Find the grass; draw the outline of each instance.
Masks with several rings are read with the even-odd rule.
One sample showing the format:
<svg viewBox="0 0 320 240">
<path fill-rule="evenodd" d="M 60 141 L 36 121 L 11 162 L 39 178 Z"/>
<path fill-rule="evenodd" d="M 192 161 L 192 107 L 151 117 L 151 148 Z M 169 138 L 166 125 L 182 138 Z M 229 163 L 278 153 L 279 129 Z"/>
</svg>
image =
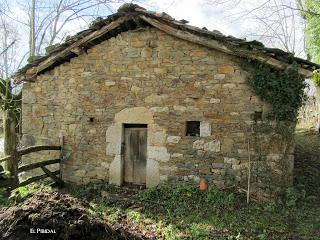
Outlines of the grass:
<svg viewBox="0 0 320 240">
<path fill-rule="evenodd" d="M 154 229 L 166 239 L 282 239 L 320 239 L 320 209 L 315 207 L 315 203 L 304 198 L 304 194 L 293 188 L 280 193 L 280 197 L 271 203 L 265 204 L 252 203 L 247 207 L 244 196 L 234 194 L 230 192 L 220 191 L 212 186 L 206 192 L 200 192 L 195 185 L 187 184 L 164 184 L 159 187 L 149 189 L 135 193 L 131 191 L 106 185 L 90 185 L 85 190 L 71 189 L 71 193 L 88 203 L 90 210 L 93 215 L 114 223 L 124 222 L 126 224 L 132 224 L 149 229 Z M 109 196 L 101 199 L 100 192 L 108 192 Z"/>
<path fill-rule="evenodd" d="M 42 182 L 29 184 L 29 185 L 24 187 L 20 187 L 16 189 L 10 193 L 4 188 L 0 188 L 0 208 L 2 207 L 6 207 L 17 204 L 23 201 L 38 192 L 45 191 L 51 191 L 55 190 L 53 188 L 49 186 L 47 181 L 40 181 Z"/>
<path fill-rule="evenodd" d="M 210 187 L 206 192 L 199 191 L 196 185 L 188 184 L 171 184 L 167 183 L 155 188 L 140 191 L 112 186 L 105 184 L 90 184 L 84 188 L 80 186 L 70 186 L 62 191 L 69 193 L 83 201 L 87 207 L 88 211 L 92 216 L 105 220 L 114 226 L 127 227 L 131 229 L 140 229 L 140 232 L 156 231 L 161 239 L 227 239 L 231 240 L 254 239 L 260 240 L 271 239 L 320 239 L 320 208 L 315 201 L 306 198 L 303 189 L 290 188 L 278 193 L 278 198 L 273 202 L 266 204 L 253 203 L 246 205 L 244 196 Z M 49 187 L 45 187 L 41 184 L 35 184 L 17 190 L 6 205 L 16 204 L 38 191 L 53 190 Z M 0 190 L 0 203 L 3 198 Z"/>
</svg>

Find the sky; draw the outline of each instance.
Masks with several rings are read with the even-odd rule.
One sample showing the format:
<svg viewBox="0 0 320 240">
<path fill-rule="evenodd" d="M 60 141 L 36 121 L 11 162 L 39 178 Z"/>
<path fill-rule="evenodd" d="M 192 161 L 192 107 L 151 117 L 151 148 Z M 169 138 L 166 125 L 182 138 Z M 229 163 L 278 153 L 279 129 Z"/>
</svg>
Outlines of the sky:
<svg viewBox="0 0 320 240">
<path fill-rule="evenodd" d="M 158 12 L 165 12 L 173 17 L 178 20 L 184 19 L 188 21 L 190 25 L 196 26 L 201 28 L 205 27 L 209 30 L 217 30 L 221 32 L 226 35 L 231 35 L 239 37 L 244 37 L 248 29 L 252 29 L 257 25 L 253 23 L 250 24 L 246 21 L 235 23 L 233 23 L 232 19 L 226 19 L 227 14 L 233 12 L 232 10 L 227 13 L 225 12 L 229 6 L 220 6 L 216 4 L 210 4 L 210 1 L 202 0 L 147 0 L 145 1 L 139 1 L 138 4 L 144 7 L 149 10 L 152 10 Z M 122 4 L 113 4 L 115 11 Z M 246 2 L 252 2 L 252 0 L 243 0 Z"/>
<path fill-rule="evenodd" d="M 234 35 L 240 37 L 244 36 L 246 30 L 251 27 L 247 22 L 243 22 L 234 24 L 231 20 L 226 20 L 225 12 L 225 6 L 217 6 L 213 4 L 209 4 L 204 0 L 138 0 L 137 3 L 149 10 L 160 12 L 165 12 L 179 20 L 182 19 L 188 20 L 190 25 L 201 27 L 206 27 L 210 30 L 218 30 L 226 35 Z M 27 19 L 28 17 L 24 9 L 30 0 L 12 0 L 12 12 L 10 16 L 15 19 Z M 66 30 L 74 34 L 87 26 L 85 21 L 75 21 L 67 25 L 65 29 Z M 119 7 L 125 2 L 131 2 L 130 0 L 117 3 L 110 3 L 110 10 L 102 11 L 99 12 L 103 17 L 116 12 Z M 244 0 L 247 1 L 251 0 Z"/>
</svg>

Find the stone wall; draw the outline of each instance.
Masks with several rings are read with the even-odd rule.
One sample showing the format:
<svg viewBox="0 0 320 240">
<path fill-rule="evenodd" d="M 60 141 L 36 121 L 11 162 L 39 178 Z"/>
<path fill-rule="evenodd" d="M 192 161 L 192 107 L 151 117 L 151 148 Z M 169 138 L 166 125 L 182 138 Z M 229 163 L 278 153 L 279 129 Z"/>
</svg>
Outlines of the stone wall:
<svg viewBox="0 0 320 240">
<path fill-rule="evenodd" d="M 254 95 L 245 82 L 246 75 L 237 64 L 238 59 L 220 52 L 175 38 L 155 29 L 125 32 L 88 50 L 87 54 L 82 55 L 39 76 L 35 83 L 25 83 L 23 87 L 23 123 L 24 145 L 38 144 L 44 141 L 53 144 L 59 144 L 59 135 L 65 136 L 67 149 L 72 150 L 72 158 L 61 165 L 63 178 L 68 181 L 80 184 L 95 181 L 103 181 L 121 184 L 121 132 L 123 123 L 148 123 L 148 140 L 147 185 L 152 186 L 166 180 L 183 181 L 198 181 L 201 176 L 220 187 L 235 184 L 245 184 L 248 166 L 248 138 L 250 143 L 251 160 L 267 162 L 273 174 L 286 177 L 287 181 L 281 183 L 290 184 L 293 160 L 291 143 L 272 131 L 267 133 L 257 133 L 253 128 L 263 122 L 267 107 L 258 97 Z M 200 121 L 200 136 L 196 137 L 186 136 L 186 121 Z M 38 154 L 31 157 L 25 157 L 23 162 L 37 161 L 43 157 Z M 256 182 L 259 189 L 262 185 L 257 178 Z M 253 117 L 262 113 L 262 119 Z"/>
<path fill-rule="evenodd" d="M 315 91 L 314 95 L 308 96 L 308 99 L 300 109 L 298 119 L 298 125 L 306 127 L 313 127 L 316 132 L 320 132 L 320 93 L 316 92 Z"/>
</svg>

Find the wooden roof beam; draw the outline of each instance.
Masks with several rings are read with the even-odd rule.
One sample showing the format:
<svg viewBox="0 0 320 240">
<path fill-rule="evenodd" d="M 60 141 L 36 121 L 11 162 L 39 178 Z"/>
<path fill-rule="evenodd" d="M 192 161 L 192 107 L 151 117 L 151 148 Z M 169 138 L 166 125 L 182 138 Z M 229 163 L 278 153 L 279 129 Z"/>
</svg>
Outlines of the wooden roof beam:
<svg viewBox="0 0 320 240">
<path fill-rule="evenodd" d="M 37 67 L 31 67 L 33 68 L 27 70 L 26 74 L 21 74 L 24 76 L 19 76 L 19 74 L 15 76 L 16 80 L 15 82 L 18 83 L 22 81 L 27 81 L 46 69 L 53 65 L 58 59 L 62 59 L 65 58 L 72 53 L 78 54 L 76 52 L 79 48 L 80 46 L 96 39 L 104 35 L 105 33 L 118 27 L 123 23 L 128 20 L 132 18 L 130 15 L 128 16 L 121 17 L 107 25 L 96 31 L 86 36 L 82 39 L 77 41 L 66 48 L 60 52 L 57 53 L 49 57 L 38 65 Z"/>
<path fill-rule="evenodd" d="M 86 52 L 80 47 L 76 47 L 70 50 L 70 51 L 78 56 Z"/>
<path fill-rule="evenodd" d="M 203 37 L 190 33 L 190 32 L 177 29 L 159 21 L 153 18 L 148 17 L 144 15 L 140 15 L 139 17 L 154 27 L 166 33 L 181 39 L 198 44 L 221 51 L 228 54 L 237 56 L 250 58 L 264 62 L 278 69 L 284 69 L 291 65 L 278 60 L 269 56 L 257 53 L 255 54 L 245 49 L 240 49 L 240 51 L 235 51 L 229 47 L 215 40 Z M 311 76 L 313 72 L 307 69 L 299 67 L 298 73 L 307 77 Z"/>
</svg>

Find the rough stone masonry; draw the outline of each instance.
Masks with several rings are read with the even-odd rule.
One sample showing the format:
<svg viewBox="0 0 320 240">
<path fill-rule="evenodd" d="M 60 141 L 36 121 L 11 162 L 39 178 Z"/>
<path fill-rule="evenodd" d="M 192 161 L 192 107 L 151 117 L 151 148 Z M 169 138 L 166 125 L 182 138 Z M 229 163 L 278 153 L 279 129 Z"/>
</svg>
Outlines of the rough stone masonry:
<svg viewBox="0 0 320 240">
<path fill-rule="evenodd" d="M 26 82 L 23 86 L 23 146 L 39 144 L 59 144 L 59 136 L 65 136 L 65 149 L 72 151 L 71 159 L 61 164 L 62 176 L 64 180 L 78 184 L 85 184 L 91 182 L 103 182 L 121 185 L 123 181 L 122 171 L 123 155 L 121 148 L 124 123 L 147 124 L 147 152 L 146 183 L 147 187 L 155 186 L 164 181 L 193 181 L 198 182 L 200 178 L 206 178 L 210 183 L 222 188 L 234 185 L 243 187 L 247 184 L 249 151 L 252 168 L 252 191 L 270 193 L 275 186 L 290 185 L 292 180 L 293 162 L 293 146 L 292 141 L 273 132 L 265 133 L 256 132 L 254 128 L 260 123 L 266 122 L 264 117 L 268 109 L 267 105 L 254 95 L 246 83 L 246 72 L 239 67 L 238 62 L 240 58 L 171 36 L 154 28 L 145 28 L 124 32 L 91 48 L 85 53 L 38 76 L 36 82 Z M 200 121 L 200 136 L 186 136 L 186 121 Z M 47 159 L 55 154 L 34 153 L 23 158 L 24 163 Z M 257 120 L 253 116 L 258 113 L 262 113 L 262 118 Z"/>
</svg>

